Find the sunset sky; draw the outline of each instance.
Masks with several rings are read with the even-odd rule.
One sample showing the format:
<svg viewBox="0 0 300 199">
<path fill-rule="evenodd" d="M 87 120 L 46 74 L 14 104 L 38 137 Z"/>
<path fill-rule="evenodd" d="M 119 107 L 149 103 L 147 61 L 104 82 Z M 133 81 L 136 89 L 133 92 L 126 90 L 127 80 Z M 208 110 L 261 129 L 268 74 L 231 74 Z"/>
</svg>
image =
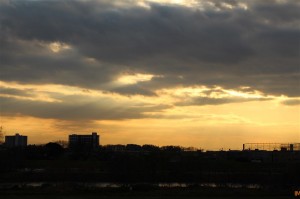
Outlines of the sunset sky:
<svg viewBox="0 0 300 199">
<path fill-rule="evenodd" d="M 66 140 L 69 133 L 88 134 L 94 131 L 99 132 L 101 144 L 143 144 L 192 146 L 205 149 L 217 150 L 222 149 L 241 149 L 244 142 L 300 142 L 300 1 L 290 0 L 113 0 L 0 0 L 0 89 L 1 125 L 6 135 L 18 133 L 29 136 L 29 144 L 38 144 L 58 140 Z"/>
</svg>

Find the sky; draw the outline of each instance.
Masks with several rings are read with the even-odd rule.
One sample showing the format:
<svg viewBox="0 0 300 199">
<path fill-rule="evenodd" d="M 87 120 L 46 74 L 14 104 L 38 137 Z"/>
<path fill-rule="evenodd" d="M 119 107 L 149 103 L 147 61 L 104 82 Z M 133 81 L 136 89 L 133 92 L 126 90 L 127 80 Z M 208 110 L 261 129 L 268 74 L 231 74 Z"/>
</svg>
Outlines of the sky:
<svg viewBox="0 0 300 199">
<path fill-rule="evenodd" d="M 260 142 L 300 142 L 300 1 L 286 0 L 110 0 L 0 0 L 0 95 L 1 125 L 6 135 L 18 133 L 28 135 L 29 144 L 39 144 L 59 140 L 66 140 L 70 133 L 86 134 L 97 132 L 101 135 L 100 144 L 142 144 L 191 146 L 208 150 L 231 149 L 241 149 L 243 143 Z"/>
</svg>

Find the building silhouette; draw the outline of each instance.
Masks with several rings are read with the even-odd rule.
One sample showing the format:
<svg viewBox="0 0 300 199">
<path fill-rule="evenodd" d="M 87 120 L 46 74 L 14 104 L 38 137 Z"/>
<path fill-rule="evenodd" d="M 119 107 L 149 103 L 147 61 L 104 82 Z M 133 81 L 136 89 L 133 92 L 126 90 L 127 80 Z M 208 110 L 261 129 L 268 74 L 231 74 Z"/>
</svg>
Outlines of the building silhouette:
<svg viewBox="0 0 300 199">
<path fill-rule="evenodd" d="M 24 136 L 17 133 L 17 134 L 9 136 L 5 136 L 5 146 L 10 147 L 23 147 L 27 146 L 27 136 Z"/>
<path fill-rule="evenodd" d="M 97 132 L 92 132 L 92 134 L 88 135 L 83 135 L 73 134 L 69 135 L 69 148 L 80 148 L 95 149 L 99 147 L 99 143 L 100 137 L 101 136 L 97 135 Z"/>
</svg>

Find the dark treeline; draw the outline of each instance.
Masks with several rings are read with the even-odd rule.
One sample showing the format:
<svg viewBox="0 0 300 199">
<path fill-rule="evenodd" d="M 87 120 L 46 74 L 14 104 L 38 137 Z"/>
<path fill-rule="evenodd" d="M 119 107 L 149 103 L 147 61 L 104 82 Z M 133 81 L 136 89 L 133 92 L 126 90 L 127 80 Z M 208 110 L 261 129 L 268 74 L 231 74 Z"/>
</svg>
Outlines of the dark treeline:
<svg viewBox="0 0 300 199">
<path fill-rule="evenodd" d="M 125 145 L 112 145 L 102 146 L 95 150 L 88 148 L 75 148 L 71 149 L 65 148 L 56 143 L 49 143 L 45 145 L 32 145 L 22 148 L 5 148 L 3 146 L 0 150 L 0 183 L 9 182 L 105 182 L 131 183 L 142 182 L 146 183 L 169 182 L 196 183 L 215 183 L 220 185 L 224 185 L 229 183 L 248 184 L 257 184 L 262 187 L 272 188 L 275 189 L 279 187 L 283 189 L 289 188 L 294 189 L 300 185 L 300 175 L 299 171 L 300 165 L 300 151 L 204 151 L 191 148 L 185 148 L 177 146 L 167 146 L 161 147 L 150 145 L 145 145 L 141 146 L 133 144 Z"/>
</svg>

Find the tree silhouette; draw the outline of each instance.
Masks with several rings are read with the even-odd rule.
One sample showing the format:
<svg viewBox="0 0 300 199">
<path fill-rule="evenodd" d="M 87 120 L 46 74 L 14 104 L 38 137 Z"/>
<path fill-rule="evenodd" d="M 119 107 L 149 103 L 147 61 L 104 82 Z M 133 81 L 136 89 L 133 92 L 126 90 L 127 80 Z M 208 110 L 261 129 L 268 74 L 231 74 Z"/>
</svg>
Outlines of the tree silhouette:
<svg viewBox="0 0 300 199">
<path fill-rule="evenodd" d="M 48 143 L 44 146 L 45 154 L 46 157 L 51 159 L 52 158 L 56 158 L 63 154 L 64 150 L 62 146 L 56 143 L 49 142 L 51 143 Z"/>
<path fill-rule="evenodd" d="M 3 144 L 4 142 L 4 133 L 3 128 L 4 127 L 0 126 L 0 144 Z"/>
<path fill-rule="evenodd" d="M 67 142 L 69 141 L 62 140 L 59 140 L 52 142 L 58 144 L 64 148 L 67 148 L 69 143 Z"/>
</svg>

